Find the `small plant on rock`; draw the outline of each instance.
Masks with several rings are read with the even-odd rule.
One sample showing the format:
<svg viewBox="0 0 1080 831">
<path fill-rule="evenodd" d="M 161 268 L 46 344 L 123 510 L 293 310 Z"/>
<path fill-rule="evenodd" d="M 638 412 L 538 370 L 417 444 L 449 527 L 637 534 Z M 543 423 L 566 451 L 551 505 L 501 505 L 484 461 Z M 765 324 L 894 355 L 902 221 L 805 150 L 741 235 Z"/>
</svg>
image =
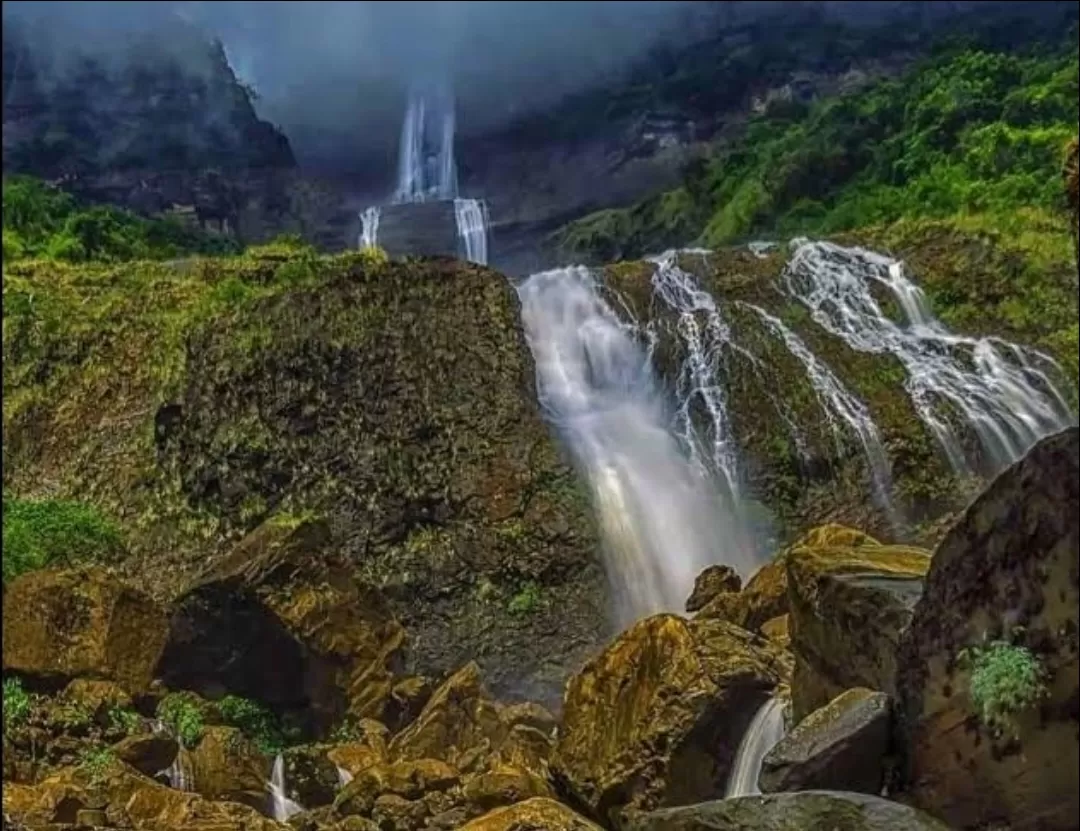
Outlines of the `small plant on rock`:
<svg viewBox="0 0 1080 831">
<path fill-rule="evenodd" d="M 157 715 L 162 722 L 166 724 L 184 747 L 191 748 L 195 746 L 202 737 L 204 726 L 203 716 L 197 704 L 182 695 L 174 695 L 165 696 L 158 706 Z"/>
<path fill-rule="evenodd" d="M 1003 641 L 995 641 L 963 650 L 959 657 L 971 670 L 969 695 L 980 720 L 988 727 L 999 732 L 1015 730 L 1014 717 L 1035 705 L 1046 696 L 1045 671 L 1039 660 L 1029 649 Z"/>
<path fill-rule="evenodd" d="M 9 728 L 17 727 L 26 721 L 29 716 L 33 701 L 32 695 L 25 690 L 20 679 L 12 677 L 4 679 L 2 691 L 3 701 L 3 721 L 5 733 Z"/>
<path fill-rule="evenodd" d="M 540 588 L 536 583 L 530 581 L 525 583 L 510 601 L 508 607 L 510 613 L 516 615 L 525 615 L 534 612 L 542 605 L 543 601 Z"/>
<path fill-rule="evenodd" d="M 82 755 L 79 767 L 86 772 L 92 783 L 98 783 L 104 780 L 108 772 L 117 759 L 111 748 L 105 747 L 87 749 Z"/>
<path fill-rule="evenodd" d="M 228 695 L 218 702 L 218 708 L 224 721 L 228 724 L 238 728 L 253 741 L 260 751 L 268 755 L 275 755 L 283 749 L 285 742 L 283 735 L 276 718 L 267 708 L 257 702 L 236 695 Z"/>
<path fill-rule="evenodd" d="M 136 732 L 142 719 L 138 713 L 130 709 L 118 706 L 110 707 L 107 715 L 109 724 L 114 728 L 130 735 Z"/>
</svg>

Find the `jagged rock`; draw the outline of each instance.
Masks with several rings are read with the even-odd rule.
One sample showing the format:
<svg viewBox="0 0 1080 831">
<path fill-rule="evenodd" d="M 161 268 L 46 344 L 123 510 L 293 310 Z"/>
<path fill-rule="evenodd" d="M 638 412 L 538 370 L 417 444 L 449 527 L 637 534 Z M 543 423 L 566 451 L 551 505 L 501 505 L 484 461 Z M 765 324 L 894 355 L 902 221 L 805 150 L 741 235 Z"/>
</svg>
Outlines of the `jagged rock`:
<svg viewBox="0 0 1080 831">
<path fill-rule="evenodd" d="M 505 764 L 529 771 L 545 779 L 548 775 L 549 763 L 554 747 L 554 742 L 549 734 L 525 724 L 517 724 L 512 727 L 493 758 L 492 764 Z"/>
<path fill-rule="evenodd" d="M 600 831 L 600 827 L 577 814 L 566 806 L 547 798 L 533 798 L 508 807 L 498 809 L 474 820 L 461 827 L 460 831 L 540 831 Z"/>
<path fill-rule="evenodd" d="M 148 597 L 99 568 L 57 571 L 43 570 L 26 573 L 5 586 L 3 609 L 3 672 L 15 672 L 46 683 L 64 682 L 79 677 L 111 681 L 133 694 L 147 690 L 167 636 L 167 618 L 163 609 Z"/>
<path fill-rule="evenodd" d="M 950 530 L 936 550 L 923 593 L 901 645 L 898 687 L 899 741 L 907 756 L 909 796 L 917 805 L 963 829 L 996 822 L 1018 831 L 1075 829 L 1080 815 L 1078 725 L 1078 598 L 1077 553 L 1080 548 L 1078 490 L 1080 439 L 1075 427 L 1037 443 L 1024 458 L 1001 474 Z M 972 700 L 972 665 L 959 659 L 962 650 L 982 644 L 984 639 L 1009 641 L 1030 650 L 1045 671 L 1045 697 L 1015 714 L 1001 731 L 983 722 Z"/>
<path fill-rule="evenodd" d="M 626 631 L 568 682 L 562 722 L 552 766 L 554 775 L 576 799 L 606 821 L 616 825 L 624 814 L 668 804 L 688 803 L 721 795 L 740 738 L 755 713 L 790 670 L 786 656 L 769 642 L 722 620 L 688 620 L 670 615 L 658 615 L 639 622 Z"/>
<path fill-rule="evenodd" d="M 435 759 L 419 759 L 392 763 L 380 763 L 362 770 L 343 788 L 334 801 L 335 812 L 340 816 L 370 816 L 379 798 L 390 795 L 410 801 L 418 800 L 428 793 L 446 791 L 454 787 L 460 780 L 460 773 L 450 765 Z"/>
<path fill-rule="evenodd" d="M 726 620 L 750 631 L 757 631 L 766 621 L 787 613 L 787 582 L 785 560 L 786 552 L 781 552 L 777 557 L 757 570 L 741 591 L 718 594 L 702 607 L 696 616 L 700 619 L 715 619 Z"/>
<path fill-rule="evenodd" d="M 555 794 L 546 780 L 528 771 L 507 765 L 500 765 L 469 778 L 463 789 L 465 800 L 481 812 L 527 800 L 534 797 L 543 797 L 554 798 Z"/>
<path fill-rule="evenodd" d="M 179 746 L 175 738 L 162 734 L 146 734 L 127 737 L 111 747 L 112 751 L 118 759 L 146 776 L 152 777 L 172 764 L 179 750 Z"/>
<path fill-rule="evenodd" d="M 504 707 L 501 712 L 501 718 L 508 727 L 514 727 L 520 725 L 531 727 L 545 734 L 549 735 L 556 729 L 557 722 L 554 716 L 544 707 L 533 702 L 521 702 Z"/>
<path fill-rule="evenodd" d="M 786 552 L 791 649 L 795 656 L 795 671 L 792 683 L 793 715 L 797 722 L 844 691 L 858 686 L 895 694 L 896 650 L 922 588 L 922 579 L 930 563 L 930 552 L 917 548 L 882 544 L 860 532 L 832 524 L 811 531 Z"/>
<path fill-rule="evenodd" d="M 788 648 L 790 645 L 789 622 L 789 615 L 786 614 L 770 619 L 761 625 L 760 630 L 762 634 L 782 648 Z"/>
<path fill-rule="evenodd" d="M 333 803 L 340 786 L 340 782 L 336 764 L 328 756 L 328 747 L 316 745 L 302 745 L 288 748 L 282 752 L 287 792 L 287 796 L 306 808 L 311 809 Z"/>
<path fill-rule="evenodd" d="M 210 799 L 240 802 L 258 808 L 266 804 L 266 784 L 271 776 L 270 763 L 237 728 L 223 726 L 211 726 L 205 728 L 196 746 L 188 750 L 194 787 L 197 793 Z"/>
<path fill-rule="evenodd" d="M 689 613 L 697 612 L 701 609 L 715 597 L 722 594 L 739 592 L 742 585 L 741 578 L 730 566 L 722 565 L 714 565 L 707 568 L 697 576 L 692 592 L 685 605 L 685 611 Z"/>
<path fill-rule="evenodd" d="M 827 791 L 806 791 L 741 797 L 661 810 L 643 816 L 628 826 L 627 831 L 949 831 L 948 826 L 925 814 L 907 806 L 870 795 Z"/>
<path fill-rule="evenodd" d="M 282 518 L 268 521 L 246 537 L 220 562 L 215 564 L 177 603 L 168 644 L 160 662 L 160 675 L 170 687 L 191 689 L 208 694 L 224 689 L 263 702 L 276 709 L 302 711 L 312 718 L 314 730 L 324 729 L 345 713 L 360 717 L 381 717 L 390 698 L 394 672 L 401 668 L 405 633 L 377 592 L 354 581 L 349 568 L 331 559 L 325 552 L 329 537 L 325 523 L 313 521 L 294 522 Z"/>
<path fill-rule="evenodd" d="M 434 688 L 431 680 L 422 676 L 411 676 L 394 683 L 384 713 L 385 723 L 394 730 L 402 729 L 413 721 L 419 714 L 430 698 Z"/>
<path fill-rule="evenodd" d="M 63 692 L 63 698 L 95 718 L 105 715 L 111 708 L 126 709 L 132 707 L 132 699 L 121 687 L 109 681 L 100 681 L 84 678 L 76 678 L 69 683 Z"/>
<path fill-rule="evenodd" d="M 501 716 L 501 708 L 489 696 L 482 683 L 478 666 L 474 663 L 469 663 L 443 683 L 432 695 L 426 707 L 412 724 L 392 739 L 389 748 L 390 757 L 396 759 L 439 759 L 453 764 L 463 771 L 473 768 L 502 742 L 509 731 Z"/>
<path fill-rule="evenodd" d="M 795 726 L 764 758 L 758 784 L 763 792 L 818 790 L 837 790 L 877 795 L 881 793 L 884 780 L 884 760 L 889 747 L 890 701 L 886 694 L 862 688 L 845 691 L 824 707 L 814 711 Z"/>
</svg>

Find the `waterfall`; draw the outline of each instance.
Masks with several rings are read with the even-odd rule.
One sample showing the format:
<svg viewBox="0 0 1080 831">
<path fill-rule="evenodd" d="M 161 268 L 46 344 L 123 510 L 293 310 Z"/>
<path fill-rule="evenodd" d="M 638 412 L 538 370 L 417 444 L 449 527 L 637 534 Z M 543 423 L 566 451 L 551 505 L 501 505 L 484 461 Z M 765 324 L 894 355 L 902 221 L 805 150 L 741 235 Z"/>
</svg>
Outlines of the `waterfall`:
<svg viewBox="0 0 1080 831">
<path fill-rule="evenodd" d="M 649 352 L 643 347 L 639 328 L 622 320 L 600 296 L 594 275 L 584 267 L 570 267 L 535 274 L 518 285 L 525 334 L 536 364 L 538 397 L 544 412 L 566 442 L 590 490 L 604 540 L 605 562 L 621 624 L 651 613 L 680 610 L 697 574 L 710 563 L 725 562 L 747 575 L 753 564 L 742 545 L 731 545 L 735 535 L 718 494 L 685 453 L 669 428 L 673 413 L 653 376 Z"/>
<path fill-rule="evenodd" d="M 164 773 L 171 787 L 180 791 L 191 792 L 195 790 L 194 777 L 189 753 L 181 744 L 174 760 Z"/>
<path fill-rule="evenodd" d="M 758 782 L 764 758 L 769 751 L 784 737 L 785 731 L 783 702 L 778 698 L 772 697 L 758 710 L 738 747 L 729 778 L 725 796 L 727 798 L 759 794 Z"/>
<path fill-rule="evenodd" d="M 933 316 L 924 293 L 908 279 L 900 262 L 873 252 L 826 243 L 795 240 L 796 250 L 783 275 L 787 290 L 810 310 L 814 321 L 858 351 L 894 355 L 907 372 L 905 387 L 919 416 L 935 436 L 956 472 L 972 472 L 949 413 L 957 415 L 975 433 L 989 467 L 995 472 L 1021 456 L 1035 441 L 1076 422 L 1050 374 L 1061 375 L 1053 360 L 1038 352 L 992 339 L 953 335 Z M 883 311 L 874 295 L 873 287 L 883 288 L 899 307 L 905 319 L 902 325 L 891 320 Z"/>
<path fill-rule="evenodd" d="M 452 95 L 446 86 L 425 87 L 415 83 L 410 91 L 399 143 L 398 178 L 393 199 L 395 203 L 423 202 L 429 199 L 451 199 L 457 196 L 457 176 L 453 153 L 455 119 Z"/>
<path fill-rule="evenodd" d="M 271 802 L 271 817 L 277 822 L 286 822 L 293 816 L 304 810 L 301 806 L 287 797 L 285 783 L 284 760 L 282 755 L 278 754 L 274 759 L 269 787 Z"/>
<path fill-rule="evenodd" d="M 770 332 L 781 339 L 790 353 L 803 364 L 819 404 L 836 439 L 838 450 L 842 451 L 842 430 L 839 422 L 845 423 L 858 439 L 868 463 L 873 484 L 880 506 L 897 525 L 890 500 L 891 480 L 890 465 L 877 427 L 866 405 L 846 388 L 824 362 L 817 358 L 796 333 L 791 330 L 778 318 L 751 304 L 738 304 L 756 313 Z"/>
<path fill-rule="evenodd" d="M 377 206 L 372 206 L 365 209 L 360 215 L 362 226 L 362 230 L 359 242 L 360 249 L 374 248 L 377 245 L 379 221 L 381 216 L 381 209 Z"/>
<path fill-rule="evenodd" d="M 348 783 L 352 781 L 354 777 L 348 770 L 340 766 L 335 766 L 338 778 L 340 788 L 344 788 Z"/>
<path fill-rule="evenodd" d="M 457 198 L 454 202 L 458 237 L 464 249 L 464 257 L 469 261 L 483 265 L 487 265 L 488 253 L 488 220 L 486 204 L 482 200 Z"/>
</svg>

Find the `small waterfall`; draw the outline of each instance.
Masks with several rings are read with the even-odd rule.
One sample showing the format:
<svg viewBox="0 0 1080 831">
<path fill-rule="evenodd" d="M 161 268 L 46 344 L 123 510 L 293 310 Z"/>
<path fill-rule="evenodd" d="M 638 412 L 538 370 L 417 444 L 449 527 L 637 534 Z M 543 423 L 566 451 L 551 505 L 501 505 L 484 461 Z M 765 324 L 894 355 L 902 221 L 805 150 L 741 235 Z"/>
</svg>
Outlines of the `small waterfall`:
<svg viewBox="0 0 1080 831">
<path fill-rule="evenodd" d="M 339 787 L 343 788 L 352 781 L 354 777 L 349 771 L 342 767 L 336 765 L 336 770 L 339 783 Z"/>
<path fill-rule="evenodd" d="M 359 244 L 360 249 L 367 249 L 377 247 L 379 221 L 381 216 L 381 208 L 377 206 L 370 206 L 360 213 L 362 228 Z"/>
<path fill-rule="evenodd" d="M 301 806 L 287 797 L 285 782 L 284 761 L 282 754 L 278 754 L 274 759 L 269 787 L 271 802 L 271 817 L 277 822 L 286 822 L 293 816 L 304 810 Z"/>
<path fill-rule="evenodd" d="M 669 430 L 672 411 L 653 376 L 649 353 L 642 345 L 640 329 L 623 321 L 601 298 L 595 278 L 585 267 L 571 267 L 535 274 L 518 285 L 525 334 L 536 363 L 538 397 L 547 417 L 563 437 L 591 490 L 604 541 L 607 568 L 621 624 L 655 612 L 680 610 L 697 574 L 707 565 L 723 561 L 747 575 L 753 563 L 740 545 L 731 545 L 732 534 L 721 499 Z"/>
<path fill-rule="evenodd" d="M 457 196 L 457 176 L 453 153 L 455 125 L 454 104 L 449 89 L 444 85 L 429 88 L 416 84 L 410 91 L 407 107 L 399 142 L 398 179 L 393 199 L 395 203 L 423 202 L 429 199 L 451 199 Z"/>
<path fill-rule="evenodd" d="M 803 364 L 815 394 L 837 442 L 838 450 L 842 450 L 843 432 L 839 422 L 845 423 L 859 440 L 868 463 L 874 487 L 880 506 L 890 517 L 895 525 L 896 521 L 890 501 L 891 477 L 890 465 L 877 427 L 866 405 L 846 388 L 824 362 L 817 358 L 796 333 L 791 330 L 778 318 L 752 304 L 738 304 L 756 313 L 770 332 L 782 340 L 791 354 Z"/>
<path fill-rule="evenodd" d="M 809 309 L 817 323 L 858 351 L 894 355 L 907 371 L 906 388 L 918 415 L 937 439 L 956 472 L 972 472 L 953 424 L 949 420 L 950 412 L 958 416 L 974 431 L 989 465 L 995 472 L 1018 458 L 1039 439 L 1076 422 L 1047 369 L 1061 376 L 1052 360 L 1038 352 L 989 338 L 972 338 L 952 334 L 932 315 L 925 294 L 908 279 L 900 262 L 864 249 L 842 247 L 828 243 L 797 240 L 795 252 L 783 275 L 788 291 Z M 887 290 L 907 319 L 902 326 L 886 317 L 870 288 L 875 284 Z"/>
<path fill-rule="evenodd" d="M 785 735 L 784 706 L 780 698 L 772 697 L 758 710 L 740 743 L 733 763 L 725 795 L 727 798 L 760 794 L 758 783 L 764 757 Z"/>
<path fill-rule="evenodd" d="M 488 218 L 486 205 L 482 200 L 458 198 L 454 200 L 458 236 L 464 250 L 465 258 L 469 261 L 483 265 L 487 265 L 488 255 Z"/>
<path fill-rule="evenodd" d="M 172 788 L 181 791 L 192 792 L 196 789 L 190 755 L 186 748 L 180 745 L 177 755 L 173 762 L 164 772 Z"/>
</svg>

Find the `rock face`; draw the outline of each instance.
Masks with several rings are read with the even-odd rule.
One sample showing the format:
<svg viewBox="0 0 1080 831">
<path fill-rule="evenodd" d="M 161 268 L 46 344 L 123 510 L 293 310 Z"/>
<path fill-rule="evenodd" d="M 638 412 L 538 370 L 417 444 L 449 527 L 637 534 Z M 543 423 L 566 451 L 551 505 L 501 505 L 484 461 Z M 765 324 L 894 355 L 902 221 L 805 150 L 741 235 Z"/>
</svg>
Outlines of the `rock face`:
<svg viewBox="0 0 1080 831">
<path fill-rule="evenodd" d="M 600 831 L 600 827 L 578 815 L 565 806 L 548 798 L 532 798 L 514 805 L 499 809 L 474 820 L 461 827 L 461 831 L 542 831 Z"/>
<path fill-rule="evenodd" d="M 738 742 L 755 712 L 787 674 L 786 656 L 765 640 L 723 621 L 689 621 L 665 614 L 645 619 L 628 630 L 568 682 L 553 769 L 555 775 L 575 798 L 606 822 L 617 824 L 626 815 L 664 805 L 683 804 L 721 795 Z"/>
<path fill-rule="evenodd" d="M 884 760 L 889 748 L 890 728 L 890 701 L 886 694 L 860 688 L 846 691 L 822 708 L 813 712 L 795 726 L 764 758 L 759 781 L 762 792 L 818 790 L 838 790 L 876 795 L 881 793 L 884 780 Z"/>
<path fill-rule="evenodd" d="M 3 610 L 3 668 L 49 684 L 59 684 L 79 676 L 115 682 L 130 693 L 143 693 L 149 686 L 167 634 L 167 618 L 164 610 L 147 596 L 98 568 L 78 570 L 29 572 L 5 587 Z"/>
<path fill-rule="evenodd" d="M 1078 744 L 1078 576 L 1078 430 L 1073 428 L 1036 444 L 1023 459 L 1008 469 L 974 502 L 936 550 L 923 593 L 902 644 L 898 685 L 901 743 L 907 754 L 908 791 L 913 802 L 962 829 L 1000 822 L 1017 831 L 1075 828 L 1080 805 L 1077 789 L 1080 765 Z M 972 695 L 972 666 L 959 659 L 962 650 L 996 639 L 1028 648 L 1044 669 L 1045 696 L 1013 714 L 1004 730 L 982 723 Z"/>
<path fill-rule="evenodd" d="M 696 578 L 694 588 L 691 595 L 687 600 L 685 609 L 689 614 L 698 611 L 718 595 L 730 593 L 739 591 L 742 585 L 740 576 L 729 566 L 721 565 L 714 565 L 706 569 Z"/>
<path fill-rule="evenodd" d="M 764 565 L 755 572 L 741 591 L 717 592 L 699 609 L 698 618 L 726 620 L 750 631 L 757 631 L 768 621 L 787 613 L 787 584 L 785 552 L 781 552 L 774 560 Z"/>
<path fill-rule="evenodd" d="M 223 690 L 259 700 L 280 710 L 305 711 L 316 730 L 325 729 L 343 715 L 382 718 L 389 703 L 394 671 L 402 669 L 405 633 L 378 592 L 353 580 L 351 567 L 328 556 L 329 531 L 324 522 L 270 520 L 248 536 L 177 601 L 169 642 L 161 661 L 160 676 L 170 686 L 210 694 Z"/>
<path fill-rule="evenodd" d="M 270 763 L 236 728 L 219 726 L 206 727 L 197 745 L 189 751 L 190 762 L 194 787 L 199 794 L 210 799 L 244 803 L 256 808 L 263 808 L 266 804 L 266 785 L 270 777 Z"/>
<path fill-rule="evenodd" d="M 456 221 L 455 205 L 453 200 L 436 201 L 383 206 L 380 211 L 377 244 L 392 256 L 419 255 L 436 255 L 457 257 L 459 244 Z"/>
<path fill-rule="evenodd" d="M 930 563 L 929 551 L 903 546 L 885 546 L 863 533 L 832 524 L 813 530 L 789 549 L 786 556 L 791 648 L 795 656 L 795 670 L 792 682 L 793 715 L 797 722 L 847 689 L 859 687 L 895 694 L 897 649 L 922 588 L 922 579 Z"/>
<path fill-rule="evenodd" d="M 826 791 L 803 791 L 805 792 L 743 797 L 657 811 L 644 816 L 629 826 L 628 831 L 808 831 L 812 830 L 829 831 L 951 831 L 943 823 L 910 807 L 869 795 Z"/>
</svg>

